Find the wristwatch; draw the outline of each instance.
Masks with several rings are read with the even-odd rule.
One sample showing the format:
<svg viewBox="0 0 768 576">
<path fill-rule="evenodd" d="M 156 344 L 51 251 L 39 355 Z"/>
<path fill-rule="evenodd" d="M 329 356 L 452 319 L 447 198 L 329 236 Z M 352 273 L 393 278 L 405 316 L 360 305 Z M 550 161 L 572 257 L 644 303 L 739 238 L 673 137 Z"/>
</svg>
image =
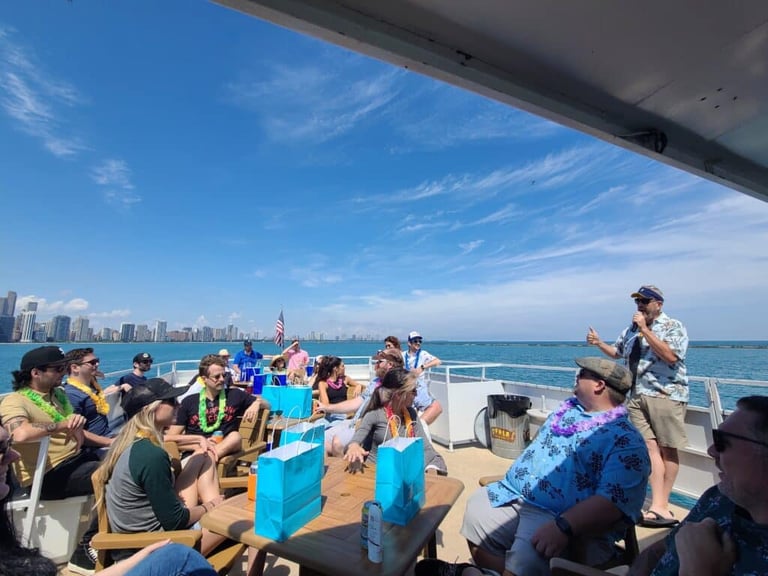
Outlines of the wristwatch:
<svg viewBox="0 0 768 576">
<path fill-rule="evenodd" d="M 563 532 L 569 538 L 574 536 L 573 530 L 569 522 L 562 516 L 559 513 L 555 518 L 555 523 L 559 530 Z"/>
</svg>

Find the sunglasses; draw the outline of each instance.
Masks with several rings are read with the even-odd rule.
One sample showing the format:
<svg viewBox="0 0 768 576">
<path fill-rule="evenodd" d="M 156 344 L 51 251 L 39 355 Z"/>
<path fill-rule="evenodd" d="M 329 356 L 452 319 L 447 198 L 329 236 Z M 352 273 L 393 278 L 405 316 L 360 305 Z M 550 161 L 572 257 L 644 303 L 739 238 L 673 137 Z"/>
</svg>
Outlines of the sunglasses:
<svg viewBox="0 0 768 576">
<path fill-rule="evenodd" d="M 152 364 L 153 361 L 151 360 L 142 360 L 137 363 L 141 364 Z"/>
<path fill-rule="evenodd" d="M 589 370 L 585 369 L 580 369 L 577 375 L 577 379 L 586 379 L 598 381 L 599 380 L 604 380 L 599 375 Z"/>
<path fill-rule="evenodd" d="M 755 439 L 740 435 L 727 432 L 717 429 L 712 429 L 713 439 L 713 446 L 718 453 L 724 453 L 731 444 L 731 439 L 737 439 L 768 447 L 768 443 Z"/>
<path fill-rule="evenodd" d="M 648 298 L 639 298 L 639 297 L 634 299 L 635 304 L 641 304 L 646 305 L 653 301 L 652 299 Z"/>
<path fill-rule="evenodd" d="M 419 338 L 409 340 L 409 342 L 415 343 L 419 343 L 419 344 L 423 342 L 423 339 Z"/>
<path fill-rule="evenodd" d="M 220 380 L 222 380 L 226 378 L 226 372 L 214 375 L 208 375 L 208 378 L 215 381 Z"/>
<path fill-rule="evenodd" d="M 85 364 L 89 364 L 94 367 L 95 367 L 100 363 L 100 359 L 99 358 L 95 358 L 93 359 L 88 361 L 84 361 L 79 363 L 81 365 Z"/>
<path fill-rule="evenodd" d="M 42 366 L 37 369 L 44 372 L 53 371 L 59 373 L 65 372 L 67 368 L 67 364 L 62 364 L 58 365 Z"/>
</svg>

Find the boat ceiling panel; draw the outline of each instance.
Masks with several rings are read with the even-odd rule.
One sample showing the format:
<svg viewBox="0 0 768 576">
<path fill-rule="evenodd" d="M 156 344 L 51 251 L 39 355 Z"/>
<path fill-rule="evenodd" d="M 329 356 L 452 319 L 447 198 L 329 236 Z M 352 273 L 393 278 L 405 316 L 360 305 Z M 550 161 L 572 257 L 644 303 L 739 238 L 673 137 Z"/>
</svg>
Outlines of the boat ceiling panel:
<svg viewBox="0 0 768 576">
<path fill-rule="evenodd" d="M 368 0 L 218 0 L 221 4 L 451 83 L 545 117 L 768 201 L 768 1 L 742 0 L 736 3 L 694 0 L 631 0 L 627 2 L 542 0 L 391 0 L 376 2 Z M 666 137 L 666 145 L 660 155 L 661 134 Z"/>
</svg>

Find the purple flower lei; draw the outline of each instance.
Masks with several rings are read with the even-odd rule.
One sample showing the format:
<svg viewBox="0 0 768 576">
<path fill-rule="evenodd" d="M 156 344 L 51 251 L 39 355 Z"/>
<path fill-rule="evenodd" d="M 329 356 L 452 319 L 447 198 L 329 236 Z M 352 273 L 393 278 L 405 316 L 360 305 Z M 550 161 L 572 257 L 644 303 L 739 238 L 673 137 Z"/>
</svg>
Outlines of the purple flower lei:
<svg viewBox="0 0 768 576">
<path fill-rule="evenodd" d="M 563 436 L 570 436 L 578 432 L 583 432 L 602 425 L 606 424 L 623 416 L 627 413 L 625 406 L 621 405 L 592 418 L 588 420 L 581 420 L 566 426 L 561 426 L 562 418 L 567 411 L 577 406 L 577 401 L 574 397 L 564 402 L 554 415 L 551 425 L 551 429 L 556 435 Z"/>
</svg>

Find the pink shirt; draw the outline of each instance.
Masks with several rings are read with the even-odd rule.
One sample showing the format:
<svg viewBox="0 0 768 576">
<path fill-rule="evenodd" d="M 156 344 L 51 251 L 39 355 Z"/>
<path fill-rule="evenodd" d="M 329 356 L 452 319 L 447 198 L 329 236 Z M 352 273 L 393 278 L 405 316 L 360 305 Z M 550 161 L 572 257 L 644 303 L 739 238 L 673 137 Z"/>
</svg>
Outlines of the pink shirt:
<svg viewBox="0 0 768 576">
<path fill-rule="evenodd" d="M 298 351 L 292 349 L 287 352 L 288 356 L 289 354 L 288 366 L 287 366 L 289 370 L 295 370 L 307 365 L 309 362 L 309 356 L 307 352 L 303 349 Z"/>
</svg>

